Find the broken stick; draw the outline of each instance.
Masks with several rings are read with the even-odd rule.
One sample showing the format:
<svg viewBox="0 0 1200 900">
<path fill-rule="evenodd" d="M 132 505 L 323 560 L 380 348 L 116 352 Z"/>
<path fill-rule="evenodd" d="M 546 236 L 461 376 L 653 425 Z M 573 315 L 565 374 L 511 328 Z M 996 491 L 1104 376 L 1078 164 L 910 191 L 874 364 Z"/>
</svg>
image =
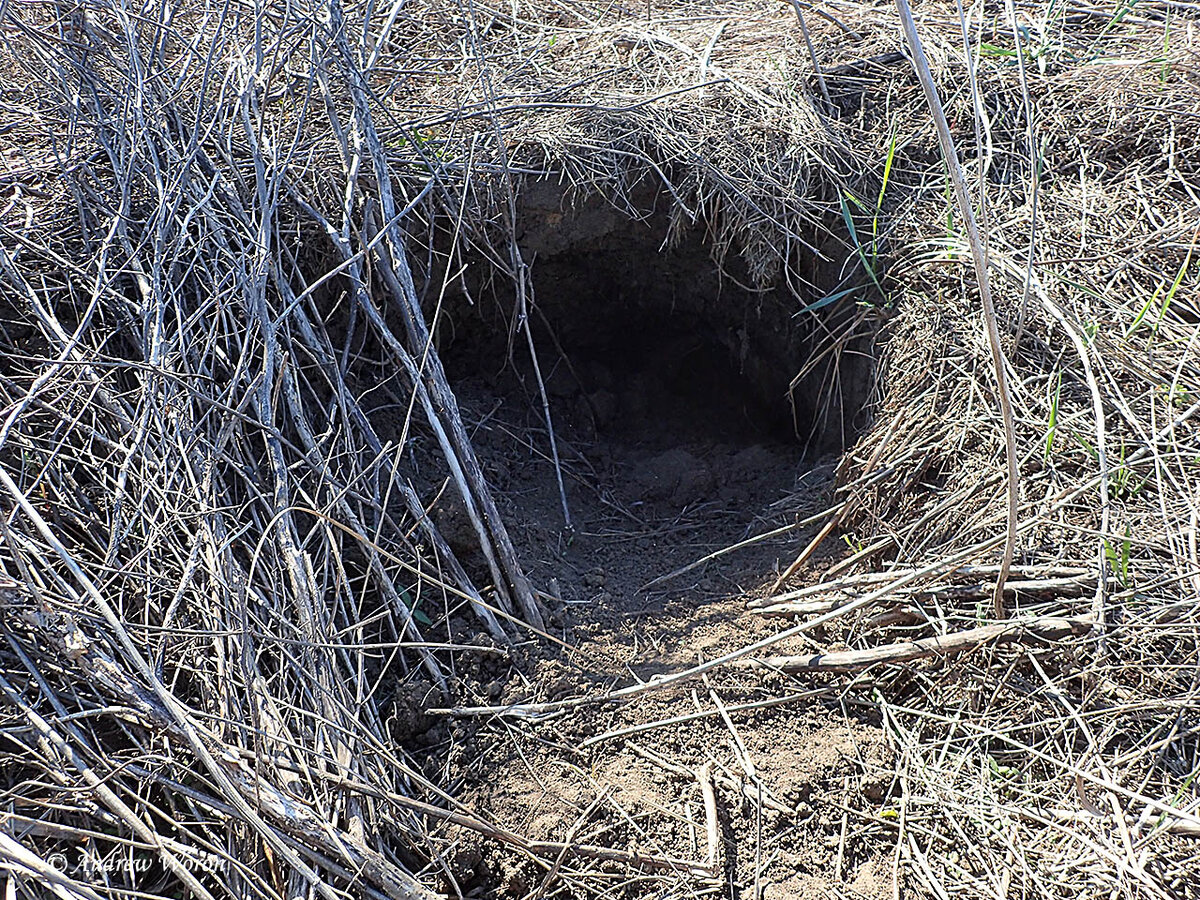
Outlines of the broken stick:
<svg viewBox="0 0 1200 900">
<path fill-rule="evenodd" d="M 943 656 L 970 650 L 985 644 L 1022 643 L 1032 640 L 1054 641 L 1088 632 L 1095 621 L 1090 617 L 1042 617 L 979 627 L 955 633 L 859 650 L 833 651 L 824 653 L 769 657 L 748 661 L 747 665 L 758 665 L 788 672 L 820 670 L 829 671 L 852 671 L 884 663 L 902 663 L 935 656 Z"/>
</svg>

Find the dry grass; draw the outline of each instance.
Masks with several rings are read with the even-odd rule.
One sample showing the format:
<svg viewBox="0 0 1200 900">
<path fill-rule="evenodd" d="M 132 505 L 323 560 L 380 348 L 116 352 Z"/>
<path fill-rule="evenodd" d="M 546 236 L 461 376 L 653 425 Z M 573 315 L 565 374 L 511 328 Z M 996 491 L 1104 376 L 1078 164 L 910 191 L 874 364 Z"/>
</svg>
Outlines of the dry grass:
<svg viewBox="0 0 1200 900">
<path fill-rule="evenodd" d="M 392 710 L 398 671 L 417 671 L 432 704 L 464 650 L 453 645 L 452 616 L 503 642 L 540 622 L 538 608 L 479 473 L 420 311 L 422 279 L 455 266 L 425 266 L 424 251 L 483 253 L 507 279 L 528 264 L 511 240 L 524 181 L 549 175 L 629 210 L 639 184 L 665 190 L 678 224 L 704 223 L 719 261 L 740 257 L 751 280 L 791 283 L 801 304 L 820 300 L 802 262 L 820 249 L 840 275 L 841 332 L 830 334 L 829 362 L 856 332 L 880 329 L 875 423 L 842 462 L 838 520 L 860 566 L 917 584 L 999 556 L 1007 505 L 1002 432 L 965 238 L 951 210 L 931 119 L 907 61 L 895 9 L 837 2 L 802 7 L 812 54 L 792 8 L 780 3 L 409 5 L 68 4 L 1 3 L 0 170 L 1 482 L 4 489 L 0 752 L 0 860 L 12 896 L 312 896 L 427 897 L 442 881 L 430 823 L 452 817 L 489 832 L 407 760 Z M 897 751 L 892 792 L 876 823 L 893 831 L 903 896 L 1196 897 L 1200 754 L 1198 285 L 1197 6 L 1173 1 L 1101 7 L 1047 1 L 968 10 L 969 57 L 953 7 L 923 4 L 916 17 L 981 215 L 1013 398 L 1020 473 L 1017 563 L 1031 569 L 1076 566 L 1095 573 L 1095 592 L 1019 598 L 1013 614 L 1094 618 L 1091 636 L 1050 649 L 1016 643 L 941 665 L 882 670 L 869 702 Z M 489 556 L 490 586 L 472 584 L 430 522 L 410 478 L 407 441 L 420 439 L 441 459 L 450 490 L 464 493 Z M 987 602 L 929 592 L 910 624 L 872 626 L 862 603 L 853 617 L 855 647 L 970 628 L 991 615 Z M 155 862 L 144 878 L 113 861 L 108 884 L 75 864 L 95 856 Z M 557 872 L 559 848 L 535 848 L 501 835 Z M 385 443 L 375 424 L 386 414 L 403 439 Z"/>
</svg>

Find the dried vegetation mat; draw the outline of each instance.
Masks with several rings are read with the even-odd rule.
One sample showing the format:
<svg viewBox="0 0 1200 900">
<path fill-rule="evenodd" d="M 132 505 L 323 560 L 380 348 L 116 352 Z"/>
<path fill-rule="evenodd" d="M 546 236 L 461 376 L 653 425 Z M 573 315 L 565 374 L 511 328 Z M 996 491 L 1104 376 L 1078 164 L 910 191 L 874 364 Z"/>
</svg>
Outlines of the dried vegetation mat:
<svg viewBox="0 0 1200 900">
<path fill-rule="evenodd" d="M 915 19 L 979 222 L 1013 412 L 1002 421 L 969 243 L 896 8 L 835 0 L 786 3 L 274 3 L 0 2 L 0 803 L 0 882 L 6 898 L 343 897 L 1200 897 L 1200 661 L 1198 657 L 1200 334 L 1197 5 L 1173 0 L 919 5 Z M 637 220 L 651 201 L 669 219 L 664 246 L 698 231 L 730 283 L 791 298 L 790 321 L 813 340 L 806 378 L 835 413 L 851 356 L 875 357 L 868 426 L 849 429 L 834 488 L 819 506 L 781 510 L 766 538 L 784 545 L 746 594 L 713 607 L 724 630 L 655 668 L 597 670 L 560 627 L 559 591 L 529 574 L 439 357 L 441 314 L 468 282 L 508 298 L 509 348 L 540 398 L 556 351 L 537 335 L 536 263 L 518 241 L 525 193 L 537 181 Z M 1015 439 L 1017 518 L 1000 619 L 991 598 L 1007 536 L 1006 424 Z M 752 538 L 671 566 L 666 585 L 758 547 Z M 514 780 L 463 757 L 486 744 L 538 776 Z M 472 560 L 431 511 L 442 494 L 454 501 Z M 488 680 L 552 657 L 569 679 Z M 526 439 L 562 471 L 552 417 Z M 685 615 L 672 623 L 685 637 L 703 630 Z"/>
</svg>

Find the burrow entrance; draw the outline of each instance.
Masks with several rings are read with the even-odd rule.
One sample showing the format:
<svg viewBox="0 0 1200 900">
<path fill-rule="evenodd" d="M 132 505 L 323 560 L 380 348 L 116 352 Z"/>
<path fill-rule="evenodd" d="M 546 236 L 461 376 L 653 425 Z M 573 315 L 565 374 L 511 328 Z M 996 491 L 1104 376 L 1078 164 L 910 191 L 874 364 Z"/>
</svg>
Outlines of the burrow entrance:
<svg viewBox="0 0 1200 900">
<path fill-rule="evenodd" d="M 841 328 L 853 326 L 857 310 L 829 304 L 825 318 L 796 315 L 802 306 L 838 289 L 841 255 L 829 238 L 828 262 L 813 258 L 804 273 L 813 295 L 800 299 L 782 285 L 754 291 L 742 262 L 731 253 L 723 270 L 714 263 L 704 228 L 687 231 L 670 243 L 667 213 L 632 219 L 597 199 L 571 208 L 555 188 L 526 190 L 517 232 L 533 285 L 532 333 L 548 397 L 573 530 L 565 526 L 541 396 L 524 335 L 513 327 L 514 296 L 506 278 L 488 279 L 488 265 L 467 264 L 461 296 L 444 298 L 441 353 L 476 448 L 524 567 L 544 596 L 553 641 L 527 642 L 500 658 L 463 670 L 463 704 L 489 706 L 577 698 L 713 658 L 777 630 L 775 621 L 746 612 L 745 598 L 762 595 L 778 567 L 794 559 L 798 534 L 778 531 L 829 506 L 835 462 L 858 428 L 872 373 L 868 339 L 843 341 L 841 358 L 821 355 Z M 709 719 L 589 746 L 605 731 L 617 734 L 696 711 L 693 693 L 656 692 L 618 709 L 585 707 L 549 725 L 477 722 L 459 732 L 454 759 L 464 802 L 538 840 L 562 840 L 570 823 L 588 821 L 577 839 L 603 847 L 650 846 L 682 860 L 696 857 L 686 829 L 664 812 L 696 786 L 665 777 L 639 750 L 668 761 L 725 758 L 729 736 L 721 722 Z M 832 727 L 822 709 L 801 707 L 764 715 L 742 733 L 799 796 L 846 790 L 841 748 L 870 745 L 871 733 Z M 446 855 L 461 887 L 485 895 L 524 896 L 545 876 L 464 835 L 461 851 Z M 733 812 L 725 842 L 730 878 L 754 880 L 754 852 L 763 824 Z M 753 685 L 723 689 L 728 697 L 757 701 L 763 694 Z M 818 842 L 822 827 L 810 816 L 812 831 L 799 843 Z M 738 549 L 697 566 L 690 565 L 733 545 Z M 443 530 L 453 532 L 452 510 L 442 515 Z M 745 537 L 776 535 L 747 545 Z"/>
<path fill-rule="evenodd" d="M 649 533 L 663 522 L 693 520 L 715 541 L 736 537 L 726 525 L 748 529 L 770 509 L 785 510 L 814 464 L 845 446 L 858 430 L 872 372 L 862 338 L 823 354 L 848 317 L 798 315 L 803 305 L 833 291 L 842 269 L 835 241 L 826 239 L 827 258 L 814 254 L 795 277 L 807 284 L 807 301 L 782 285 L 754 290 L 741 258 L 730 252 L 724 267 L 717 266 L 702 227 L 672 236 L 666 212 L 632 218 L 596 197 L 571 206 L 559 187 L 542 183 L 524 190 L 517 240 L 531 275 L 530 319 L 542 382 L 548 399 L 572 526 L 582 535 Z M 524 335 L 514 327 L 515 296 L 481 266 L 467 266 L 461 294 L 446 304 L 441 350 L 452 384 L 476 430 L 475 443 L 499 493 L 506 496 L 516 525 L 541 530 L 565 525 L 538 379 Z"/>
</svg>

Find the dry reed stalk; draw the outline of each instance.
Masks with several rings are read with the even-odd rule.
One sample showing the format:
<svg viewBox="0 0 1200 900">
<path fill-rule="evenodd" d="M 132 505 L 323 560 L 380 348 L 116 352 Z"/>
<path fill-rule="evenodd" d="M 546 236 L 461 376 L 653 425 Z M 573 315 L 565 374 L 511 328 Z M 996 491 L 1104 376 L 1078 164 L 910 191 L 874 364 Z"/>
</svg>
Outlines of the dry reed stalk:
<svg viewBox="0 0 1200 900">
<path fill-rule="evenodd" d="M 1008 500 L 1006 523 L 1006 539 L 1002 553 L 1002 561 L 993 596 L 993 611 L 997 619 L 1004 619 L 1004 586 L 1015 551 L 1020 485 L 1013 408 L 990 284 L 986 239 L 977 226 L 974 208 L 959 161 L 957 149 L 907 0 L 896 0 L 905 37 L 927 103 L 931 112 L 959 211 L 965 225 L 973 260 L 996 382 L 998 400 L 1004 429 Z M 979 102 L 972 76 L 972 95 L 978 108 Z"/>
<path fill-rule="evenodd" d="M 1043 617 L 987 626 L 906 642 L 882 645 L 860 650 L 834 651 L 813 654 L 767 657 L 753 662 L 773 669 L 789 672 L 809 670 L 854 671 L 884 664 L 900 664 L 922 659 L 970 651 L 994 643 L 1057 641 L 1066 637 L 1085 633 L 1095 625 L 1091 619 L 1081 617 L 1073 618 Z"/>
</svg>

